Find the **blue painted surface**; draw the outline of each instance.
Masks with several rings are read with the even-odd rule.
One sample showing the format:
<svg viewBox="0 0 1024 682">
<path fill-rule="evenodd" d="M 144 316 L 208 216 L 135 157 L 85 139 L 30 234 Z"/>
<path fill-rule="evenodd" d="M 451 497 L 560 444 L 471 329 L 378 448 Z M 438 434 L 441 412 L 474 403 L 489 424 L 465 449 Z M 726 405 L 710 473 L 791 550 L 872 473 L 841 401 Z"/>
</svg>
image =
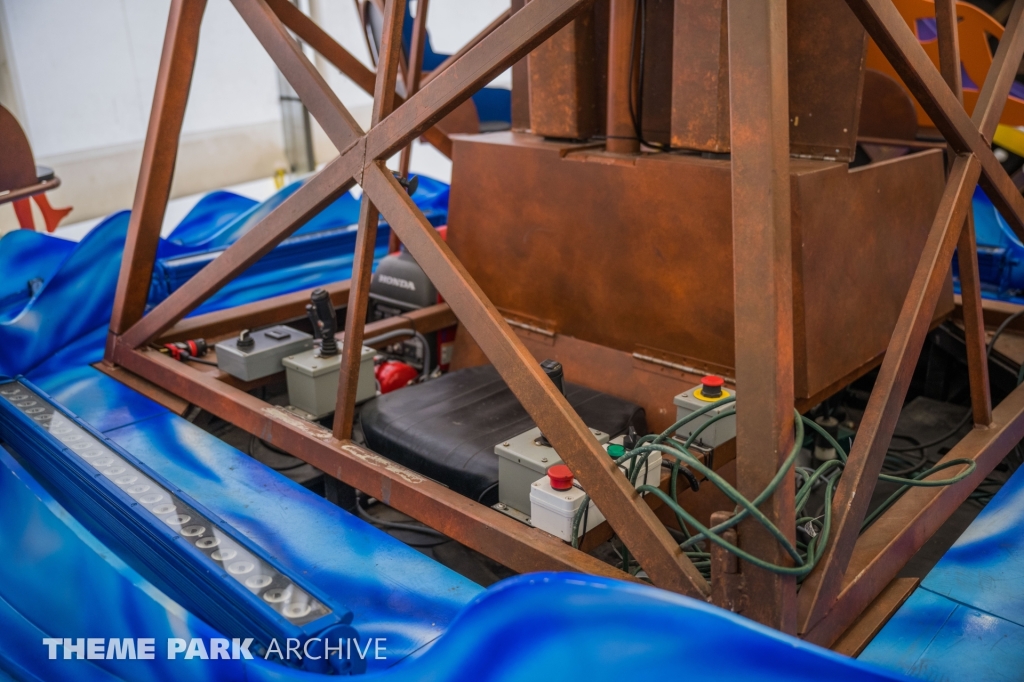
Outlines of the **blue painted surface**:
<svg viewBox="0 0 1024 682">
<path fill-rule="evenodd" d="M 170 481 L 213 510 L 216 514 L 261 546 L 288 571 L 295 571 L 326 593 L 334 595 L 356 615 L 352 623 L 358 632 L 387 637 L 393 656 L 404 657 L 434 639 L 445 630 L 460 608 L 481 591 L 480 587 L 243 454 L 177 416 L 168 413 L 106 434 L 114 441 Z"/>
<path fill-rule="evenodd" d="M 0 374 L 11 376 L 28 371 L 82 336 L 109 322 L 113 305 L 113 299 L 128 222 L 128 212 L 121 212 L 106 219 L 81 241 L 47 280 L 38 293 L 11 317 L 0 321 Z M 7 235 L 0 242 L 0 251 L 5 249 Z"/>
<path fill-rule="evenodd" d="M 0 238 L 0 273 L 4 282 L 0 289 L 0 375 L 27 374 L 84 337 L 91 336 L 85 348 L 95 357 L 94 337 L 109 324 L 130 213 L 124 211 L 106 218 L 77 245 L 48 235 L 31 235 L 26 231 L 15 231 Z M 350 276 L 359 201 L 350 194 L 344 194 L 295 233 L 191 313 L 198 314 L 346 279 Z M 149 298 L 150 306 L 162 301 L 189 278 L 248 231 L 299 188 L 301 183 L 294 183 L 261 204 L 223 191 L 205 197 L 166 239 L 160 241 Z M 449 187 L 444 183 L 421 176 L 418 190 L 411 198 L 437 226 L 446 223 Z M 375 259 L 385 256 L 389 229 L 384 223 L 379 230 Z M 43 280 L 30 296 L 28 285 L 30 279 Z"/>
<path fill-rule="evenodd" d="M 1024 514 L 1024 470 L 1019 470 L 1004 486 L 927 576 L 916 591 L 893 617 L 861 655 L 861 659 L 930 680 L 990 680 L 1021 679 L 1024 675 Z"/>
<path fill-rule="evenodd" d="M 0 273 L 4 273 L 0 280 L 0 320 L 4 320 L 20 311 L 32 296 L 32 281 L 47 281 L 75 247 L 75 243 L 62 239 L 53 238 L 38 232 L 26 230 L 16 230 L 4 235 L 0 242 Z"/>
<path fill-rule="evenodd" d="M 104 432 L 123 427 L 159 415 L 168 413 L 167 409 L 88 365 L 76 365 L 62 371 L 43 375 L 34 380 L 35 385 L 45 391 L 55 400 L 99 431 Z"/>
<path fill-rule="evenodd" d="M 1020 303 L 1024 302 L 1024 246 L 979 186 L 973 194 L 972 209 L 974 215 L 980 279 L 985 297 Z M 954 275 L 958 277 L 958 261 L 954 257 Z M 955 282 L 956 291 L 960 291 L 958 278 Z"/>
<path fill-rule="evenodd" d="M 495 87 L 484 87 L 474 93 L 471 97 L 476 108 L 478 117 L 481 124 L 500 122 L 511 126 L 511 91 L 505 88 Z M 450 55 L 435 52 L 433 48 L 431 38 L 428 30 L 424 44 L 422 62 L 422 67 L 425 72 L 433 71 L 441 65 Z M 414 26 L 414 18 L 407 3 L 405 18 L 403 24 L 403 46 L 405 54 L 409 54 L 411 48 Z"/>
<path fill-rule="evenodd" d="M 115 405 L 113 424 L 138 419 L 107 431 L 107 436 L 215 511 L 221 517 L 323 591 L 337 596 L 356 614 L 353 624 L 362 636 L 387 637 L 387 660 L 370 664 L 371 676 L 386 670 L 388 679 L 485 680 L 583 680 L 629 678 L 642 666 L 646 674 L 677 674 L 680 658 L 689 654 L 688 672 L 723 679 L 791 680 L 795 679 L 876 680 L 901 679 L 776 632 L 706 604 L 647 587 L 569 574 L 524 575 L 486 591 L 279 475 L 184 420 L 157 408 L 125 388 L 112 386 L 93 368 L 72 368 L 44 379 L 55 387 L 64 383 L 69 402 Z M 264 662 L 136 661 L 49 661 L 42 656 L 44 636 L 77 637 L 214 637 L 218 635 L 164 596 L 79 525 L 19 464 L 0 452 L 0 555 L 17 558 L 0 564 L 0 668 L 23 678 L 88 680 L 121 679 L 306 679 L 308 674 Z M 738 654 L 724 661 L 697 652 L 728 645 Z M 578 664 L 566 669 L 567 651 Z"/>
<path fill-rule="evenodd" d="M 567 682 L 635 678 L 641 672 L 646 676 L 678 676 L 682 660 L 688 677 L 722 680 L 902 680 L 906 678 L 843 657 L 776 632 L 709 605 L 649 587 L 571 574 L 534 574 L 505 581 L 472 599 L 431 647 L 385 671 L 383 662 L 367 677 L 391 680 L 556 680 Z M 69 637 L 153 636 L 161 644 L 168 637 L 217 637 L 213 631 L 162 595 L 98 542 L 72 518 L 7 453 L 0 453 L 0 510 L 6 523 L 0 528 L 0 551 L 18 560 L 0 563 L 0 668 L 20 679 L 131 680 L 305 680 L 314 676 L 261 661 L 169 661 L 160 656 L 155 661 L 49 661 L 42 654 L 41 638 L 56 634 Z M 403 624 L 406 588 L 387 579 L 400 568 L 408 573 L 400 582 L 421 590 L 420 567 L 384 554 L 391 550 L 362 544 L 362 537 L 378 533 L 353 518 L 350 525 L 343 520 L 337 524 L 316 523 L 332 532 L 318 541 L 345 548 L 331 559 L 350 562 L 344 568 L 356 572 L 332 586 L 353 601 L 360 599 L 358 575 L 377 576 L 372 592 L 389 597 L 386 602 L 356 608 L 366 632 L 374 607 L 396 630 Z M 280 517 L 296 518 L 290 490 L 263 490 L 275 494 L 253 504 L 282 511 Z M 316 566 L 309 554 L 292 557 L 308 563 L 310 579 L 327 588 L 334 566 Z M 205 482 L 220 493 L 214 504 L 237 500 L 238 484 L 220 486 L 212 475 Z M 276 550 L 295 541 L 292 529 L 278 530 Z M 196 468 L 203 455 L 193 452 L 182 470 Z M 425 621 L 404 623 L 412 631 L 427 631 Z M 705 654 L 727 646 L 731 656 L 718 657 Z M 246 480 L 230 460 L 224 469 Z M 391 638 L 386 656 L 396 657 Z"/>
</svg>

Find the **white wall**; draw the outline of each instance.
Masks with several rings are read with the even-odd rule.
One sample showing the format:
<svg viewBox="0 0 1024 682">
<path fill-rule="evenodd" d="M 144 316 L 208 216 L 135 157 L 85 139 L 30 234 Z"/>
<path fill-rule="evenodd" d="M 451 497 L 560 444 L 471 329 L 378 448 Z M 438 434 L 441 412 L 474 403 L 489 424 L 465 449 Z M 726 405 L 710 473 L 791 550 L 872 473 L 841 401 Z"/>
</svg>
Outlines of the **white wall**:
<svg viewBox="0 0 1024 682">
<path fill-rule="evenodd" d="M 0 102 L 13 111 L 25 129 L 39 164 L 53 166 L 65 184 L 50 194 L 53 205 L 75 205 L 69 222 L 106 214 L 131 205 L 151 103 L 170 0 L 0 0 Z M 284 160 L 275 66 L 227 0 L 209 0 L 201 33 L 199 52 L 187 110 L 173 191 L 177 197 L 270 175 Z M 507 0 L 433 0 L 428 24 L 436 51 L 452 52 L 509 6 Z M 304 4 L 327 31 L 366 64 L 369 58 L 353 0 L 308 0 Z M 366 121 L 371 98 L 319 58 L 316 62 L 330 84 L 358 118 Z M 10 207 L 0 206 L 0 233 L 16 225 Z M 333 152 L 318 138 L 319 162 Z"/>
</svg>

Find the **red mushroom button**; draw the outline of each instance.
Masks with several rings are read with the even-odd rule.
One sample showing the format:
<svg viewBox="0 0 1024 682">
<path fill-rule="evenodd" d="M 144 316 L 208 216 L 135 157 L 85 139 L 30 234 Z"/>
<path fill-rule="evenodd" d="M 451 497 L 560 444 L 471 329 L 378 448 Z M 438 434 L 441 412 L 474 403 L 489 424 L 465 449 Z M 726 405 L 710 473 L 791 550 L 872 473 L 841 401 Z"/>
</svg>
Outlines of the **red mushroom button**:
<svg viewBox="0 0 1024 682">
<path fill-rule="evenodd" d="M 569 467 L 564 464 L 557 464 L 550 467 L 547 471 L 551 487 L 555 490 L 564 491 L 572 488 L 574 477 Z"/>
</svg>

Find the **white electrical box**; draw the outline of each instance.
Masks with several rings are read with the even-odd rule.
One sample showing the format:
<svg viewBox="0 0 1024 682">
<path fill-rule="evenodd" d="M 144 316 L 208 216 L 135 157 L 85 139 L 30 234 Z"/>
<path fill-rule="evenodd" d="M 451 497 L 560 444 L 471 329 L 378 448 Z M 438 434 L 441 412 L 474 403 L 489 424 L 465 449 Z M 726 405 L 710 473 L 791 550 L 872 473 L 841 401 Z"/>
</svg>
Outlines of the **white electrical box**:
<svg viewBox="0 0 1024 682">
<path fill-rule="evenodd" d="M 699 410 L 707 407 L 718 400 L 736 395 L 733 391 L 721 389 L 721 395 L 712 399 L 704 398 L 699 385 L 689 390 L 676 396 L 673 401 L 677 409 L 677 421 Z M 716 447 L 736 437 L 736 423 L 735 414 L 718 420 L 702 432 L 695 441 L 711 448 Z M 689 422 L 676 432 L 678 438 L 685 440 L 711 418 L 727 411 L 735 410 L 735 403 L 731 402 L 714 408 L 703 415 Z"/>
<path fill-rule="evenodd" d="M 290 404 L 312 415 L 312 419 L 320 419 L 335 412 L 339 379 L 342 343 L 338 343 L 339 353 L 333 356 L 321 357 L 318 348 L 284 358 L 282 362 L 286 370 L 287 385 Z M 362 347 L 356 398 L 357 404 L 376 396 L 376 385 L 373 360 L 376 352 L 373 348 Z"/>
<path fill-rule="evenodd" d="M 583 501 L 585 492 L 576 481 L 570 490 L 559 491 L 551 487 L 549 477 L 545 476 L 532 484 L 530 494 L 530 522 L 533 526 L 558 537 L 567 542 L 571 541 L 573 520 Z M 660 482 L 662 457 L 660 453 L 656 452 L 651 454 L 647 461 L 646 478 L 643 469 L 638 476 L 636 483 L 637 488 L 643 485 L 659 486 Z M 586 514 L 586 529 L 581 522 L 580 534 L 597 526 L 606 519 L 591 499 L 589 510 Z M 625 468 L 623 464 L 620 468 L 625 472 Z"/>
<path fill-rule="evenodd" d="M 551 446 L 542 444 L 540 429 L 536 427 L 496 446 L 494 450 L 499 459 L 498 464 L 499 485 L 498 492 L 499 502 L 525 514 L 529 512 L 530 506 L 531 484 L 540 476 L 546 474 L 547 469 L 556 464 L 561 464 L 562 460 Z M 608 434 L 590 428 L 599 444 L 603 445 L 609 441 Z"/>
</svg>

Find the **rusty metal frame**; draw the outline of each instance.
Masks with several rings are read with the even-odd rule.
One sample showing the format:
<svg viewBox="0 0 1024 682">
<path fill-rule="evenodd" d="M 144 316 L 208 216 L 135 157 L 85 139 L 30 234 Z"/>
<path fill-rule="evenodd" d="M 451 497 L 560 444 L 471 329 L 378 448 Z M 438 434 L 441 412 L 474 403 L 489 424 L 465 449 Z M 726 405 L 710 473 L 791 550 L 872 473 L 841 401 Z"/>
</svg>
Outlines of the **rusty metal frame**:
<svg viewBox="0 0 1024 682">
<path fill-rule="evenodd" d="M 799 631 L 817 642 L 831 643 L 887 584 L 865 583 L 864 578 L 886 576 L 891 580 L 911 555 L 952 512 L 971 490 L 967 481 L 934 494 L 910 493 L 882 517 L 882 524 L 861 535 L 860 530 L 887 449 L 956 244 L 966 246 L 959 258 L 967 264 L 963 298 L 975 430 L 952 450 L 976 462 L 979 467 L 970 480 L 984 478 L 1024 433 L 1024 420 L 1011 409 L 1019 389 L 992 412 L 972 221 L 968 220 L 974 186 L 979 183 L 1018 235 L 1024 234 L 1024 199 L 994 156 L 990 144 L 1024 50 L 1024 0 L 1016 0 L 972 117 L 967 114 L 961 101 L 955 3 L 950 0 L 936 2 L 944 78 L 932 63 L 890 0 L 847 0 L 849 6 L 929 115 L 949 144 L 951 163 L 946 188 L 867 407 L 847 467 L 837 489 L 833 510 L 833 534 L 823 559 L 805 582 L 798 597 Z M 878 544 L 877 533 L 891 533 L 894 544 Z M 928 524 L 931 533 L 915 536 L 907 531 L 921 529 L 921 523 Z M 850 584 L 860 584 L 859 600 L 850 594 Z M 920 506 L 908 509 L 907 500 L 917 500 Z"/>
<path fill-rule="evenodd" d="M 980 291 L 969 206 L 972 189 L 979 182 L 1019 236 L 1024 234 L 1024 200 L 990 149 L 990 141 L 1024 49 L 1024 0 L 1017 0 L 972 118 L 961 106 L 954 0 L 937 0 L 943 74 L 936 70 L 890 0 L 846 0 L 949 143 L 949 179 L 835 498 L 833 532 L 825 556 L 797 593 L 795 582 L 746 566 L 714 594 L 651 510 L 643 504 L 515 334 L 383 163 L 421 134 L 450 156 L 452 142 L 432 126 L 505 68 L 510 67 L 590 5 L 592 0 L 533 0 L 504 15 L 401 99 L 395 93 L 405 0 L 387 0 L 380 63 L 375 75 L 286 0 L 231 0 L 340 154 L 215 260 L 145 316 L 143 310 L 171 180 L 205 0 L 173 0 L 105 359 L 226 419 L 516 570 L 576 570 L 627 578 L 626 574 L 461 496 L 350 441 L 348 428 L 354 407 L 356 352 L 362 340 L 378 211 L 418 261 L 460 321 L 579 478 L 656 586 L 736 607 L 760 621 L 827 646 L 836 640 L 890 583 L 900 569 L 1024 434 L 1024 387 L 991 409 Z M 789 218 L 786 0 L 730 0 L 729 11 L 734 245 L 738 402 L 738 486 L 752 497 L 774 473 L 792 441 L 793 372 Z M 356 183 L 363 194 L 352 282 L 331 287 L 336 305 L 347 298 L 346 327 L 335 432 L 305 422 L 195 368 L 146 349 L 157 338 L 181 338 L 205 329 L 226 333 L 244 319 L 272 321 L 299 311 L 305 292 L 187 320 L 188 313 Z M 860 527 L 956 246 L 960 245 L 963 297 L 975 429 L 945 456 L 972 458 L 979 466 L 969 479 L 952 487 L 912 489 L 862 535 Z M 374 96 L 372 125 L 363 132 L 290 36 L 289 29 Z M 783 558 L 756 526 L 740 524 L 736 542 L 768 560 Z M 791 483 L 765 504 L 765 512 L 783 529 L 793 524 Z M 611 152 L 631 153 L 635 140 L 610 140 Z M 612 6 L 627 19 L 629 3 L 615 1 Z M 612 50 L 608 59 L 621 68 L 622 50 Z M 619 87 L 609 87 L 611 97 L 622 97 Z"/>
<path fill-rule="evenodd" d="M 264 438 L 387 501 L 470 546 L 524 569 L 515 556 L 541 548 L 534 533 L 505 533 L 503 544 L 494 541 L 508 525 L 476 503 L 458 501 L 434 484 L 429 498 L 446 500 L 451 508 L 443 521 L 425 512 L 423 504 L 407 504 L 394 492 L 411 474 L 393 463 L 377 466 L 393 473 L 385 490 L 366 481 L 373 457 L 348 457 L 357 446 L 347 439 L 346 420 L 354 405 L 353 351 L 361 344 L 375 229 L 378 209 L 432 280 L 466 330 L 476 340 L 530 414 L 581 479 L 614 528 L 657 585 L 704 599 L 709 586 L 661 523 L 607 457 L 595 439 L 383 163 L 507 67 L 511 66 L 590 4 L 588 0 L 535 0 L 499 24 L 403 103 L 394 94 L 405 0 L 389 0 L 385 6 L 385 33 L 374 88 L 374 109 L 371 130 L 362 131 L 288 33 L 288 26 L 332 61 L 343 62 L 343 55 L 279 0 L 233 0 L 233 4 L 339 151 L 340 155 L 211 263 L 149 313 L 121 305 L 110 336 L 106 358 Z M 209 295 L 273 248 L 356 182 L 362 185 L 364 193 L 349 299 L 336 432 L 329 434 L 295 424 L 293 418 L 252 403 L 253 398 L 186 366 L 170 365 L 145 346 L 178 323 Z M 180 124 L 188 87 L 173 87 L 164 75 L 181 69 L 175 49 L 165 49 L 155 102 Z M 118 294 L 139 291 L 148 280 L 152 255 L 134 246 L 119 279 Z M 202 0 L 174 0 L 167 42 L 176 46 L 183 21 L 197 37 Z M 147 155 L 157 159 L 172 158 L 177 138 L 152 127 L 146 142 Z M 170 180 L 149 194 L 140 182 L 138 205 L 156 204 L 149 212 L 161 219 Z M 569 554 L 576 570 L 600 570 L 588 555 L 559 547 L 542 566 L 555 567 L 557 556 Z M 133 223 L 131 240 L 147 239 L 155 245 L 159 219 Z M 469 504 L 473 514 L 450 513 Z M 313 455 L 318 448 L 328 448 L 332 454 Z M 417 476 L 419 489 L 429 484 Z"/>
</svg>

